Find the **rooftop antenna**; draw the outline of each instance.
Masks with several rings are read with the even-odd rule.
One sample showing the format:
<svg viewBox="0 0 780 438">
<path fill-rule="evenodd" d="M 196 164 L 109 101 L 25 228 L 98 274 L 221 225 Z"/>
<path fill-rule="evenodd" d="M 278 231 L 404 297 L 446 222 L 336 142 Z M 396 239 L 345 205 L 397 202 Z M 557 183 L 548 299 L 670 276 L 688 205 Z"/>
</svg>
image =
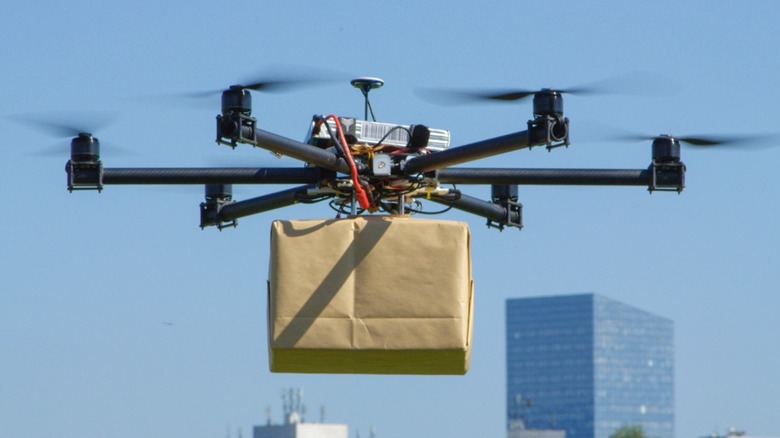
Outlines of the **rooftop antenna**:
<svg viewBox="0 0 780 438">
<path fill-rule="evenodd" d="M 281 389 L 281 396 L 283 404 L 283 424 L 289 424 L 289 419 L 291 411 L 291 407 L 289 402 L 288 393 L 285 389 Z"/>
<path fill-rule="evenodd" d="M 320 423 L 324 423 L 325 422 L 326 406 L 324 405 L 322 405 L 320 409 Z"/>
<path fill-rule="evenodd" d="M 299 418 L 300 418 L 301 408 L 301 390 L 302 389 L 299 388 L 291 390 L 291 394 L 293 407 L 293 412 L 299 414 Z"/>
<path fill-rule="evenodd" d="M 352 80 L 351 82 L 352 86 L 361 90 L 364 97 L 364 120 L 368 120 L 368 114 L 370 110 L 372 121 L 376 121 L 376 119 L 368 95 L 371 90 L 379 88 L 383 86 L 385 82 L 381 79 L 376 77 L 360 77 Z"/>
<path fill-rule="evenodd" d="M 302 397 L 303 391 L 299 388 L 296 389 L 292 388 L 281 390 L 281 395 L 283 402 L 284 425 L 300 423 L 304 421 L 305 407 L 302 403 Z"/>
<path fill-rule="evenodd" d="M 271 409 L 270 405 L 267 405 L 265 409 L 266 423 L 269 427 L 271 424 Z"/>
</svg>

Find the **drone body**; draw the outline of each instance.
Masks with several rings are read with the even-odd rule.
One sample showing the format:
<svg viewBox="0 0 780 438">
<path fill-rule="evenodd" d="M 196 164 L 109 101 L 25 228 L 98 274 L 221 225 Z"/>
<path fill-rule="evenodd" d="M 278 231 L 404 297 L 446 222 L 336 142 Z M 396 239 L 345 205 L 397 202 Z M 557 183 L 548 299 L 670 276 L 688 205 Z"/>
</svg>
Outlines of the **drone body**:
<svg viewBox="0 0 780 438">
<path fill-rule="evenodd" d="M 524 131 L 451 148 L 449 131 L 418 124 L 395 124 L 367 120 L 373 113 L 368 93 L 384 84 L 380 78 L 364 77 L 352 80 L 352 85 L 361 91 L 365 99 L 364 118 L 314 115 L 303 143 L 260 129 L 252 113 L 252 90 L 262 91 L 283 85 L 281 81 L 234 85 L 223 91 L 221 112 L 216 119 L 216 142 L 234 148 L 241 144 L 248 144 L 303 161 L 306 166 L 295 168 L 104 168 L 100 160 L 99 141 L 89 134 L 81 133 L 71 142 L 71 157 L 66 166 L 69 190 L 101 189 L 111 184 L 205 184 L 205 201 L 201 205 L 201 227 L 214 226 L 220 229 L 236 225 L 237 218 L 295 204 L 328 201 L 339 216 L 375 213 L 404 214 L 436 214 L 454 208 L 485 217 L 490 228 L 522 227 L 522 206 L 518 203 L 517 186 L 521 184 L 622 185 L 646 186 L 648 190 L 681 191 L 684 186 L 685 165 L 680 161 L 680 142 L 670 135 L 653 138 L 651 165 L 644 169 L 536 169 L 464 168 L 452 166 L 524 148 L 543 146 L 549 150 L 569 145 L 569 120 L 563 114 L 563 93 L 584 92 L 578 89 L 560 90 L 548 88 L 537 91 L 505 91 L 469 96 L 494 100 L 515 100 L 533 96 L 533 116 Z M 233 201 L 232 184 L 299 184 L 287 190 L 242 201 Z M 491 200 L 482 200 L 466 195 L 458 187 L 472 184 L 491 184 Z M 431 201 L 445 206 L 445 210 L 428 211 L 425 206 Z"/>
</svg>

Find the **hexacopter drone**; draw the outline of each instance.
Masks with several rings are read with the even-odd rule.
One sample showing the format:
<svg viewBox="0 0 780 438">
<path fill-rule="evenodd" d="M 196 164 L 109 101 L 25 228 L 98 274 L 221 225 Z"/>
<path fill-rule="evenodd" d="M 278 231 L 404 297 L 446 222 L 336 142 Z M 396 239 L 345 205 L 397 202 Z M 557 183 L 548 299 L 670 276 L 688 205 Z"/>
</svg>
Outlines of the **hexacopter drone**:
<svg viewBox="0 0 780 438">
<path fill-rule="evenodd" d="M 381 78 L 361 77 L 350 82 L 363 93 L 365 100 L 364 119 L 314 115 L 306 139 L 300 142 L 260 129 L 252 115 L 252 90 L 261 91 L 279 85 L 281 81 L 267 81 L 244 85 L 234 85 L 222 92 L 222 110 L 216 121 L 216 142 L 235 148 L 239 144 L 247 144 L 304 161 L 306 166 L 294 168 L 105 168 L 100 160 L 99 140 L 89 133 L 81 132 L 71 142 L 71 157 L 66 166 L 68 190 L 102 190 L 106 184 L 205 184 L 205 201 L 201 204 L 200 226 L 223 228 L 236 225 L 238 218 L 295 204 L 328 201 L 337 214 L 354 215 L 378 212 L 394 214 L 436 214 L 454 208 L 487 218 L 487 225 L 501 230 L 506 226 L 522 228 L 522 205 L 518 203 L 518 185 L 600 185 L 645 186 L 650 191 L 683 191 L 686 167 L 680 160 L 680 141 L 696 145 L 715 145 L 723 141 L 704 138 L 663 135 L 652 138 L 652 161 L 646 169 L 574 169 L 468 168 L 452 166 L 519 149 L 543 146 L 549 150 L 569 144 L 569 120 L 563 116 L 563 94 L 581 90 L 544 89 L 537 91 L 516 90 L 505 92 L 471 93 L 471 97 L 496 100 L 517 100 L 533 96 L 533 119 L 528 121 L 526 130 L 457 147 L 450 147 L 450 131 L 431 128 L 421 124 L 405 125 L 376 122 L 368 96 L 370 91 L 383 85 Z M 241 201 L 232 200 L 233 184 L 298 184 L 293 188 Z M 461 192 L 460 187 L 474 184 L 491 184 L 491 200 L 481 200 Z M 427 211 L 425 205 L 428 201 L 445 205 L 436 211 Z"/>
</svg>

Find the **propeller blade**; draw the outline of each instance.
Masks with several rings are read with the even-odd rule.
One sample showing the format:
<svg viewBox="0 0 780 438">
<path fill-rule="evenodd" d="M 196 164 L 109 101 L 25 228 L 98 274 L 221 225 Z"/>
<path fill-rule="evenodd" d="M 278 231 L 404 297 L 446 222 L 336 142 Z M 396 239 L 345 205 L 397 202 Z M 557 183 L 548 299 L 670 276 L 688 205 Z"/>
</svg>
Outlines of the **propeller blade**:
<svg viewBox="0 0 780 438">
<path fill-rule="evenodd" d="M 345 80 L 349 75 L 329 70 L 308 67 L 276 66 L 267 68 L 263 71 L 251 77 L 240 80 L 235 83 L 238 87 L 261 92 L 283 92 L 315 86 L 330 82 Z M 224 92 L 225 88 L 183 93 L 178 96 L 194 98 L 204 98 Z"/>
<path fill-rule="evenodd" d="M 91 135 L 104 129 L 113 123 L 118 117 L 117 113 L 104 111 L 68 111 L 60 112 L 28 113 L 8 116 L 7 118 L 28 127 L 49 137 L 60 139 L 56 143 L 29 151 L 26 155 L 40 157 L 60 157 L 67 156 L 70 152 L 70 140 L 82 134 Z M 106 150 L 110 156 L 127 156 L 136 154 L 128 149 L 114 146 L 109 143 L 101 142 L 101 156 L 105 156 Z"/>
<path fill-rule="evenodd" d="M 425 88 L 418 88 L 414 90 L 416 95 L 422 99 L 435 104 L 444 105 L 453 105 L 468 104 L 488 100 L 507 101 L 518 100 L 532 95 L 536 92 L 525 90 L 512 90 L 508 89 L 484 90 L 479 91 L 475 90 L 451 89 Z"/>
<path fill-rule="evenodd" d="M 66 156 L 70 153 L 70 141 L 60 141 L 60 142 L 41 148 L 35 150 L 25 155 L 43 158 L 62 158 Z M 125 148 L 115 146 L 111 143 L 106 143 L 101 140 L 100 143 L 100 154 L 101 158 L 108 156 L 111 157 L 123 157 L 138 156 L 137 152 L 129 150 Z"/>
<path fill-rule="evenodd" d="M 516 89 L 469 90 L 453 89 L 419 89 L 415 91 L 418 96 L 435 104 L 464 104 L 482 101 L 500 101 L 509 102 L 522 100 L 540 93 L 547 91 L 553 91 L 565 94 L 596 94 L 601 92 L 594 88 L 578 87 L 576 88 L 559 89 L 554 88 L 534 90 Z"/>
<path fill-rule="evenodd" d="M 58 137 L 63 138 L 70 137 L 74 137 L 82 133 L 91 134 L 92 130 L 90 129 L 86 129 L 86 125 L 74 125 L 51 123 L 40 123 L 38 129 L 43 132 L 52 137 Z"/>
<path fill-rule="evenodd" d="M 602 80 L 594 81 L 583 84 L 573 87 L 557 90 L 562 93 L 572 94 L 587 95 L 595 94 L 600 95 L 656 96 L 663 95 L 672 95 L 679 92 L 680 86 L 668 78 L 646 72 L 639 71 L 635 71 Z"/>
<path fill-rule="evenodd" d="M 609 128 L 609 132 L 600 136 L 597 140 L 616 141 L 651 141 L 664 138 L 673 138 L 686 146 L 699 148 L 722 147 L 751 148 L 752 149 L 777 146 L 780 142 L 780 135 L 774 134 L 760 134 L 756 135 L 750 134 L 730 135 L 732 134 L 714 135 L 699 135 L 677 136 L 664 134 L 660 135 L 648 135 L 632 132 L 617 128 Z M 601 131 L 605 132 L 607 128 L 602 127 Z"/>
<path fill-rule="evenodd" d="M 703 147 L 724 146 L 732 148 L 743 148 L 758 149 L 778 146 L 780 143 L 780 135 L 776 134 L 752 135 L 730 135 L 708 136 L 693 136 L 675 137 L 681 142 L 696 147 Z"/>
<path fill-rule="evenodd" d="M 555 89 L 553 90 L 563 94 L 582 95 L 603 95 L 611 93 L 607 88 L 598 88 L 594 86 L 586 87 L 588 86 L 580 86 L 578 87 L 574 87 L 563 89 Z"/>
<path fill-rule="evenodd" d="M 260 81 L 250 82 L 243 84 L 242 87 L 248 89 L 261 92 L 283 92 L 285 91 L 299 89 L 319 84 L 321 80 L 310 78 L 279 78 L 275 79 L 268 79 Z"/>
<path fill-rule="evenodd" d="M 316 80 L 292 79 L 258 80 L 252 82 L 243 82 L 236 85 L 237 87 L 262 92 L 267 92 L 271 93 L 288 91 L 316 85 Z M 201 99 L 215 96 L 222 93 L 226 89 L 211 89 L 213 90 L 183 93 L 175 96 L 197 99 Z"/>
<path fill-rule="evenodd" d="M 170 98 L 174 99 L 179 98 L 202 99 L 210 97 L 215 96 L 224 91 L 223 89 L 212 89 L 210 90 L 194 92 L 176 93 L 163 96 L 165 98 Z"/>
<path fill-rule="evenodd" d="M 500 91 L 477 93 L 473 93 L 473 96 L 476 98 L 492 100 L 511 101 L 521 100 L 533 95 L 537 92 L 536 91 L 520 90 L 511 90 L 509 91 Z"/>
<path fill-rule="evenodd" d="M 438 104 L 459 104 L 485 100 L 490 101 L 517 101 L 547 90 L 552 90 L 562 94 L 585 95 L 627 94 L 632 95 L 665 94 L 672 88 L 669 80 L 642 72 L 633 72 L 603 80 L 595 81 L 572 87 L 562 88 L 551 88 L 535 90 L 521 89 L 497 89 L 492 90 L 462 89 L 448 89 L 426 88 L 416 90 L 417 94 L 422 98 Z"/>
<path fill-rule="evenodd" d="M 54 138 L 62 138 L 73 137 L 83 133 L 93 133 L 103 129 L 110 125 L 118 116 L 114 113 L 109 112 L 93 111 L 72 112 L 37 113 L 29 113 L 9 116 L 8 118 L 14 121 L 27 126 L 37 131 Z"/>
<path fill-rule="evenodd" d="M 681 142 L 686 143 L 693 146 L 714 146 L 732 144 L 738 142 L 740 139 L 740 137 L 734 136 L 726 137 L 724 136 L 718 137 L 688 136 L 683 137 L 675 137 Z"/>
</svg>

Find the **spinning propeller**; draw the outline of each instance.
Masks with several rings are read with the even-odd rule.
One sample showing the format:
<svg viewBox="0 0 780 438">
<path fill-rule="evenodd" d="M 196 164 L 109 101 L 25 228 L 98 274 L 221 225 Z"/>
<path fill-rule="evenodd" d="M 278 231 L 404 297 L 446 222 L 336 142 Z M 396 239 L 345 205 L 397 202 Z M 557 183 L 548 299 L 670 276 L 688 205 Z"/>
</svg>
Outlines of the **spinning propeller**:
<svg viewBox="0 0 780 438">
<path fill-rule="evenodd" d="M 284 92 L 320 85 L 330 82 L 341 81 L 345 76 L 344 74 L 321 69 L 306 68 L 306 69 L 283 66 L 269 69 L 253 77 L 241 80 L 225 89 L 218 89 L 180 94 L 180 97 L 200 99 L 210 97 L 221 93 L 223 110 L 232 110 L 244 113 L 251 110 L 251 96 L 250 91 L 269 93 Z"/>
<path fill-rule="evenodd" d="M 466 104 L 480 102 L 511 102 L 520 101 L 533 96 L 534 116 L 544 116 L 563 115 L 563 94 L 580 95 L 607 95 L 611 94 L 632 95 L 664 95 L 673 94 L 677 87 L 668 79 L 644 72 L 633 72 L 602 80 L 590 82 L 576 86 L 564 88 L 549 88 L 533 89 L 513 88 L 491 89 L 455 89 L 425 88 L 416 90 L 419 97 L 436 104 L 451 105 Z"/>
<path fill-rule="evenodd" d="M 105 128 L 115 120 L 117 114 L 105 112 L 59 112 L 57 113 L 34 113 L 12 116 L 8 118 L 27 126 L 50 137 L 62 139 L 71 138 L 70 147 L 72 160 L 84 162 L 96 162 L 100 156 L 100 143 L 93 133 Z M 58 144 L 36 155 L 50 156 L 59 155 L 63 152 L 63 144 Z"/>
<path fill-rule="evenodd" d="M 533 96 L 533 113 L 535 117 L 545 116 L 562 117 L 563 113 L 563 94 L 585 95 L 590 94 L 606 94 L 611 91 L 601 83 L 593 83 L 588 85 L 566 88 L 543 88 L 538 90 L 522 89 L 485 89 L 481 90 L 471 89 L 421 89 L 416 93 L 422 98 L 436 104 L 453 105 L 473 103 L 482 101 L 503 102 L 510 102 L 519 101 Z"/>
<path fill-rule="evenodd" d="M 551 88 L 543 88 L 539 90 L 515 89 L 468 90 L 459 90 L 455 89 L 443 90 L 421 90 L 420 95 L 436 103 L 454 104 L 461 103 L 468 103 L 478 101 L 518 101 L 531 96 L 550 94 L 595 94 L 604 93 L 604 91 L 596 88 L 581 87 L 563 89 Z"/>
<path fill-rule="evenodd" d="M 735 135 L 705 135 L 676 136 L 665 134 L 651 136 L 631 133 L 611 137 L 611 140 L 620 141 L 643 141 L 652 140 L 652 157 L 655 162 L 679 162 L 681 144 L 695 148 L 701 148 L 727 147 L 732 148 L 737 147 L 744 148 L 754 146 L 760 143 L 768 147 L 773 145 L 766 142 L 772 140 L 777 141 L 777 135 L 751 135 L 747 134 Z"/>
<path fill-rule="evenodd" d="M 288 75 L 281 75 L 277 77 L 267 76 L 263 79 L 257 78 L 248 80 L 241 83 L 232 85 L 227 89 L 213 89 L 211 90 L 184 94 L 185 97 L 192 97 L 197 98 L 215 95 L 222 92 L 234 89 L 245 90 L 251 90 L 261 92 L 281 92 L 293 90 L 315 85 L 322 82 L 322 79 L 311 77 L 303 77 L 295 78 Z"/>
<path fill-rule="evenodd" d="M 211 98 L 220 94 L 233 96 L 229 101 L 234 101 L 238 108 L 251 107 L 251 97 L 250 90 L 265 93 L 281 93 L 318 85 L 329 80 L 321 77 L 288 74 L 266 74 L 244 80 L 225 88 L 218 88 L 200 91 L 177 93 L 153 96 L 151 100 L 167 105 L 178 107 L 190 107 L 194 106 L 199 109 L 213 109 L 213 102 Z M 249 104 L 242 104 L 242 100 L 248 100 Z"/>
<path fill-rule="evenodd" d="M 630 135 L 622 136 L 619 140 L 636 141 L 650 140 L 657 141 L 675 141 L 696 147 L 706 147 L 732 145 L 736 143 L 745 144 L 754 142 L 769 138 L 769 136 L 733 135 L 707 136 L 675 136 L 667 134 L 662 134 L 657 136 L 637 135 Z"/>
</svg>

